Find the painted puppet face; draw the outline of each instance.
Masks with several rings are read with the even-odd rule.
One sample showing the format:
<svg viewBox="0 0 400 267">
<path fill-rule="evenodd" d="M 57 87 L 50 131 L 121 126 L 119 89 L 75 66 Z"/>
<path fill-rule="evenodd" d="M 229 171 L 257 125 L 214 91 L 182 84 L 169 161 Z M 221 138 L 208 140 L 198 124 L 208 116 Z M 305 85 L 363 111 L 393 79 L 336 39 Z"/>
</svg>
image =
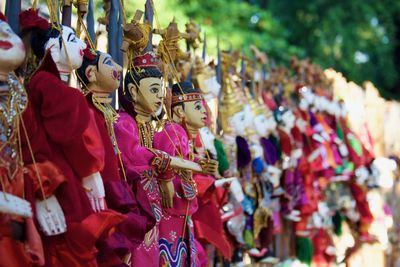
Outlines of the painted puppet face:
<svg viewBox="0 0 400 267">
<path fill-rule="evenodd" d="M 121 77 L 122 67 L 115 62 L 109 54 L 105 53 L 100 53 L 98 62 L 97 66 L 89 66 L 86 70 L 86 75 L 89 81 L 97 84 L 97 88 L 101 90 L 101 92 L 110 93 L 116 90 L 119 86 Z"/>
<path fill-rule="evenodd" d="M 25 53 L 25 48 L 22 41 L 19 36 L 14 33 L 7 22 L 0 20 L 0 70 L 5 73 L 14 70 L 21 65 L 25 57 L 26 51 Z"/>
<path fill-rule="evenodd" d="M 196 130 L 197 130 L 205 126 L 207 121 L 207 112 L 202 101 L 200 100 L 196 100 L 198 101 L 193 101 L 185 102 L 184 105 L 184 111 L 186 119 L 187 124 L 191 129 Z"/>
<path fill-rule="evenodd" d="M 138 91 L 133 84 L 131 93 L 134 98 L 135 106 L 135 110 L 139 109 L 146 113 L 154 115 L 162 108 L 163 100 L 165 94 L 165 90 L 163 86 L 161 78 L 153 77 L 149 77 L 140 79 Z"/>
<path fill-rule="evenodd" d="M 78 69 L 82 65 L 84 52 L 83 52 L 86 47 L 86 45 L 83 41 L 76 37 L 75 32 L 70 27 L 66 26 L 62 26 L 62 41 L 60 44 L 59 38 L 50 38 L 46 45 L 46 50 L 50 49 L 52 57 L 56 64 L 59 71 L 67 73 L 71 72 L 73 70 Z"/>
<path fill-rule="evenodd" d="M 289 129 L 292 129 L 294 127 L 295 121 L 295 117 L 293 113 L 291 113 L 293 112 L 289 110 L 285 112 L 282 116 L 282 121 L 283 121 L 285 126 Z"/>
<path fill-rule="evenodd" d="M 244 107 L 245 119 L 244 121 L 246 129 L 247 128 L 249 128 L 253 126 L 253 121 L 254 117 L 251 109 L 251 106 L 248 104 L 247 103 Z"/>
<path fill-rule="evenodd" d="M 245 122 L 245 113 L 242 109 L 242 111 L 236 113 L 228 119 L 230 123 L 230 127 L 231 127 L 234 133 L 234 134 L 242 136 L 246 135 L 245 134 L 246 125 Z"/>
<path fill-rule="evenodd" d="M 263 136 L 267 135 L 269 127 L 267 118 L 266 118 L 264 114 L 260 114 L 254 118 L 254 126 L 256 131 L 259 136 Z"/>
</svg>

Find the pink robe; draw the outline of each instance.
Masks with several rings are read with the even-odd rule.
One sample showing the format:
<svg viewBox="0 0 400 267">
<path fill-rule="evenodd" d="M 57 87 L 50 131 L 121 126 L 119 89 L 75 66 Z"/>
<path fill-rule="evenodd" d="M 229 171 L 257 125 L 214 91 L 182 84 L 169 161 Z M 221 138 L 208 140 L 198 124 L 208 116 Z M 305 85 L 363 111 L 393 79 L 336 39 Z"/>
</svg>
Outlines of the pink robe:
<svg viewBox="0 0 400 267">
<path fill-rule="evenodd" d="M 173 181 L 176 192 L 173 201 L 173 208 L 163 210 L 160 223 L 159 241 L 160 251 L 160 266 L 197 266 L 197 249 L 196 242 L 194 237 L 193 224 L 191 216 L 197 209 L 197 199 L 189 200 L 184 198 L 181 180 L 177 174 Z M 185 159 L 189 159 L 189 139 L 184 129 L 178 124 L 174 123 L 170 123 L 165 125 L 164 129 L 155 135 L 154 140 L 154 144 L 155 148 L 162 150 L 173 156 L 181 156 Z M 194 190 L 192 187 L 188 190 Z"/>
<path fill-rule="evenodd" d="M 156 222 L 153 228 L 145 235 L 144 240 L 132 253 L 131 266 L 159 267 L 159 247 L 158 243 L 159 235 L 159 227 L 162 211 L 160 201 L 160 193 L 158 188 L 157 179 L 154 175 L 154 169 L 151 163 L 155 155 L 147 148 L 142 146 L 140 142 L 140 135 L 136 121 L 126 112 L 120 111 L 120 116 L 114 127 L 115 133 L 128 181 L 132 189 L 136 196 L 138 203 L 146 202 L 150 204 L 151 210 L 147 210 L 142 207 L 148 218 L 155 216 Z"/>
</svg>

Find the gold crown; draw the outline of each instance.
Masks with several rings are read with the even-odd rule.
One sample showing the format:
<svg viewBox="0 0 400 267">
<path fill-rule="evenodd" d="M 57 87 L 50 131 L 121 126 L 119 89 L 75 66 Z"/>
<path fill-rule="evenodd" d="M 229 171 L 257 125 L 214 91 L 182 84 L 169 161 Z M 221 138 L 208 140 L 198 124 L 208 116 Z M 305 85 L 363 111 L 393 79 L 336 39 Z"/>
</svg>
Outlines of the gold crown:
<svg viewBox="0 0 400 267">
<path fill-rule="evenodd" d="M 246 87 L 244 90 L 249 104 L 250 105 L 253 116 L 255 117 L 264 113 L 264 108 L 254 99 L 250 93 L 249 88 Z"/>
<path fill-rule="evenodd" d="M 232 82 L 229 78 L 225 78 L 225 80 L 222 84 L 222 94 L 220 106 L 219 110 L 221 121 L 221 125 L 222 129 L 226 132 L 230 132 L 231 130 L 228 124 L 228 118 L 239 112 L 243 110 L 243 106 L 237 97 L 233 90 L 231 82 Z"/>
</svg>

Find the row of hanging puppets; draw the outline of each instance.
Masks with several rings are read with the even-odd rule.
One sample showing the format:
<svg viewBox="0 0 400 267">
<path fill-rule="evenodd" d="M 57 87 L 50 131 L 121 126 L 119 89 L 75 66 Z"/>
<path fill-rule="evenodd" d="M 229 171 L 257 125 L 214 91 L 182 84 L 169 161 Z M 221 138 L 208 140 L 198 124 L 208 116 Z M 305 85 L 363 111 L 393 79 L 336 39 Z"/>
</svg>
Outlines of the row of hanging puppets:
<svg viewBox="0 0 400 267">
<path fill-rule="evenodd" d="M 340 260 L 345 262 L 359 244 L 376 240 L 368 231 L 373 219 L 366 197 L 368 188 L 375 185 L 373 156 L 358 139 L 347 123 L 345 104 L 333 99 L 330 85 L 321 68 L 307 60 L 292 59 L 289 69 L 281 67 L 267 68 L 267 56 L 252 46 L 254 60 L 234 51 L 219 51 L 217 63 L 213 61 L 208 64 L 196 54 L 200 33 L 199 27 L 192 22 L 187 24 L 186 33 L 180 33 L 174 21 L 164 30 L 153 29 L 150 24 L 141 22 L 141 11 L 137 12 L 133 20 L 125 25 L 121 49 L 126 55 L 126 72 L 109 54 L 95 49 L 95 42 L 86 33 L 86 43 L 76 34 L 87 29 L 80 16 L 77 31 L 57 21 L 57 11 L 49 0 L 50 21 L 40 16 L 34 8 L 19 13 L 20 37 L 13 32 L 3 14 L 0 19 L 0 79 L 1 132 L 0 261 L 2 266 L 203 266 L 215 264 L 265 264 L 329 266 Z M 342 259 L 338 259 L 333 238 L 341 234 L 344 221 L 349 225 L 356 244 Z M 150 38 L 153 32 L 162 35 L 160 43 L 154 48 Z M 111 95 L 118 91 L 119 111 L 114 110 Z M 182 52 L 179 41 L 186 39 L 189 50 Z M 70 85 L 70 77 L 76 77 L 77 85 Z"/>
</svg>

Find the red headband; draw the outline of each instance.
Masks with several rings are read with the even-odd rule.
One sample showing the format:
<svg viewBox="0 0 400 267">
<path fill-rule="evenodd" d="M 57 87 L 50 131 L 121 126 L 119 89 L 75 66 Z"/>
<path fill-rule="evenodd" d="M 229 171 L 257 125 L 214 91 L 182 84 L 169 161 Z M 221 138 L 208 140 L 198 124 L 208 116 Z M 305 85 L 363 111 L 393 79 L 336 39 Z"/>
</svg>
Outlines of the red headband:
<svg viewBox="0 0 400 267">
<path fill-rule="evenodd" d="M 188 102 L 192 101 L 203 100 L 203 97 L 201 93 L 188 93 L 186 94 L 174 96 L 172 98 L 172 105 L 178 104 L 179 103 Z"/>
<path fill-rule="evenodd" d="M 158 61 L 154 54 L 150 52 L 148 52 L 143 55 L 138 56 L 133 59 L 134 66 L 138 68 L 143 68 L 158 67 Z"/>
</svg>

